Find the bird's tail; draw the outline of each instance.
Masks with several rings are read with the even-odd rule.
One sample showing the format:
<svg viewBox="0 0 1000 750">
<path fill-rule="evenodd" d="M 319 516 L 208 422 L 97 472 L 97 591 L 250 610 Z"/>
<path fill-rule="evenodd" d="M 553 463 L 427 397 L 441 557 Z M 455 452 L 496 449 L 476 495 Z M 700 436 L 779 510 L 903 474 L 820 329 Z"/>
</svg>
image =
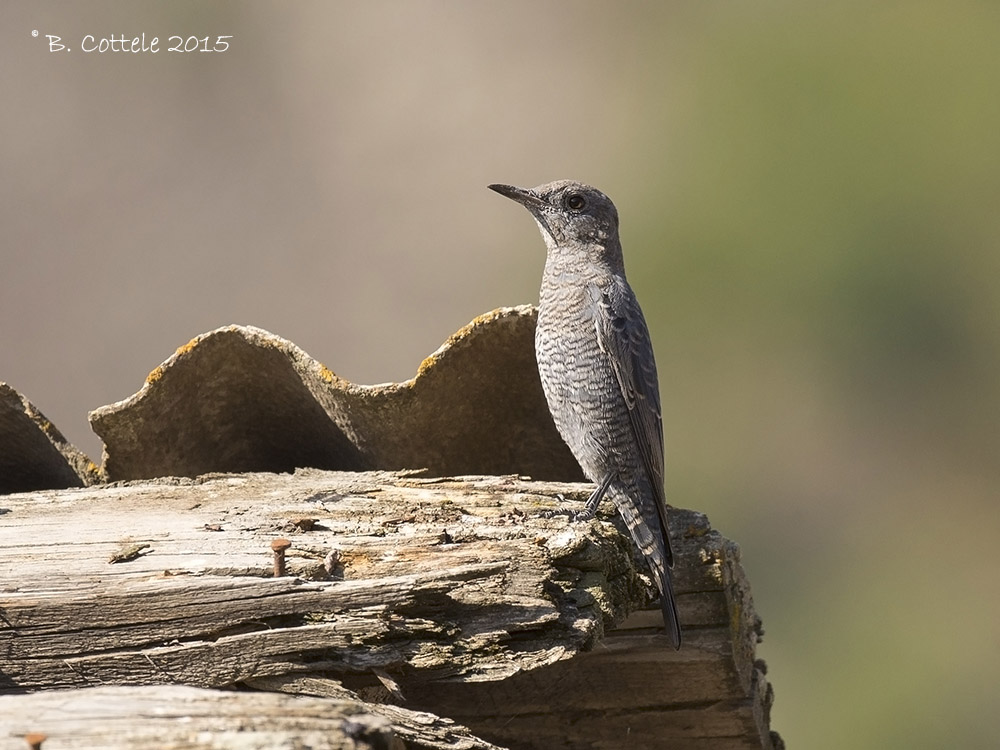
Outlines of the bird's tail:
<svg viewBox="0 0 1000 750">
<path fill-rule="evenodd" d="M 679 619 L 669 566 L 668 543 L 667 532 L 654 506 L 645 512 L 637 505 L 631 493 L 625 493 L 613 485 L 609 489 L 609 494 L 614 501 L 633 539 L 652 570 L 655 581 L 661 595 L 660 602 L 666 630 L 675 649 L 679 649 L 681 642 L 681 633 Z M 648 519 L 655 519 L 651 524 Z"/>
<path fill-rule="evenodd" d="M 659 572 L 659 586 L 661 593 L 660 603 L 664 619 L 665 627 L 675 649 L 679 649 L 681 644 L 681 633 L 675 595 L 673 589 L 671 574 L 669 569 L 665 568 Z"/>
<path fill-rule="evenodd" d="M 644 555 L 652 570 L 658 588 L 660 592 L 660 604 L 663 615 L 665 628 L 675 649 L 679 649 L 681 644 L 681 633 L 675 593 L 674 593 L 670 568 L 664 564 L 665 554 L 662 549 L 657 553 L 649 554 L 643 549 Z"/>
</svg>

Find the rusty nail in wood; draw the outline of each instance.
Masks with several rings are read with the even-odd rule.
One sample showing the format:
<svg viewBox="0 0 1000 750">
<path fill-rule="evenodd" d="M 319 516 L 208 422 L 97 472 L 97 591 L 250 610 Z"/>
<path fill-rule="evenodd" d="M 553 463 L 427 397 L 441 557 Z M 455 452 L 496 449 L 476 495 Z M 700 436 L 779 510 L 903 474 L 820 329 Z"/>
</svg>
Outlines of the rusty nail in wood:
<svg viewBox="0 0 1000 750">
<path fill-rule="evenodd" d="M 273 551 L 274 560 L 273 577 L 282 577 L 286 575 L 285 552 L 291 545 L 290 541 L 284 538 L 277 538 L 270 544 Z"/>
<path fill-rule="evenodd" d="M 41 750 L 43 742 L 47 739 L 47 735 L 43 733 L 29 733 L 24 736 L 24 740 L 26 741 L 30 749 L 31 750 Z"/>
</svg>

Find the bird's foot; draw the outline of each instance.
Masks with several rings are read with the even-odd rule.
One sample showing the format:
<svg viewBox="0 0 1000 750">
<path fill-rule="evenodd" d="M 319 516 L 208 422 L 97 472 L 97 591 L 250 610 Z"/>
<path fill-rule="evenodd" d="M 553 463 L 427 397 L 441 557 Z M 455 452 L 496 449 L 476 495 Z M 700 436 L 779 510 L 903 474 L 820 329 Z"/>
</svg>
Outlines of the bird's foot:
<svg viewBox="0 0 1000 750">
<path fill-rule="evenodd" d="M 579 511 L 572 510 L 565 508 L 561 508 L 539 511 L 537 515 L 542 518 L 549 519 L 560 517 L 567 517 L 572 522 L 585 522 L 591 520 L 595 517 L 601 498 L 605 488 L 600 486 L 589 498 L 584 509 Z M 565 498 L 561 493 L 556 496 L 560 502 L 564 502 Z"/>
<path fill-rule="evenodd" d="M 542 518 L 549 519 L 568 516 L 573 521 L 573 512 L 564 508 L 555 508 L 555 509 L 539 511 L 537 515 Z M 561 494 L 559 494 L 555 497 L 561 502 L 565 501 L 565 497 Z"/>
<path fill-rule="evenodd" d="M 537 516 L 544 519 L 566 518 L 571 522 L 585 522 L 591 520 L 595 517 L 596 512 L 588 509 L 577 511 L 563 508 L 561 509 L 555 509 L 538 511 Z"/>
</svg>

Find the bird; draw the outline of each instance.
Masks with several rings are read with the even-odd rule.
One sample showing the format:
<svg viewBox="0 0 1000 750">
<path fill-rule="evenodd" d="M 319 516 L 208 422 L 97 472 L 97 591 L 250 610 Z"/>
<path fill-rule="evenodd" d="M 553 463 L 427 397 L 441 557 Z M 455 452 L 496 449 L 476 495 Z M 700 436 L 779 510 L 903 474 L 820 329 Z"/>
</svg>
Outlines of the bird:
<svg viewBox="0 0 1000 750">
<path fill-rule="evenodd" d="M 675 650 L 681 647 L 681 631 L 670 570 L 673 566 L 664 484 L 664 444 L 657 372 L 648 328 L 635 294 L 626 279 L 617 208 L 602 191 L 577 181 L 562 180 L 527 189 L 504 184 L 490 184 L 488 188 L 522 205 L 533 215 L 548 249 L 540 290 L 534 349 L 542 387 L 554 424 L 588 479 L 597 485 L 577 520 L 591 518 L 606 495 L 614 502 L 634 541 L 651 568 L 659 593 L 665 628 Z"/>
</svg>

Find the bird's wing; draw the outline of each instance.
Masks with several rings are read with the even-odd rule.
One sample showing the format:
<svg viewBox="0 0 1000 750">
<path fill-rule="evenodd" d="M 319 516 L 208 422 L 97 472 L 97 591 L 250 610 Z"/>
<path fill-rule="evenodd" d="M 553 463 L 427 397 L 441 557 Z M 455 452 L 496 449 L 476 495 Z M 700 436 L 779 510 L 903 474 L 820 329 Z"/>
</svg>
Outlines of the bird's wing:
<svg viewBox="0 0 1000 750">
<path fill-rule="evenodd" d="M 664 452 L 661 411 L 656 368 L 649 333 L 639 305 L 625 279 L 617 276 L 607 288 L 592 290 L 596 305 L 595 324 L 599 346 L 608 355 L 625 401 L 638 448 L 655 496 L 665 543 L 667 564 L 672 567 L 673 559 L 667 530 L 664 482 Z"/>
</svg>

